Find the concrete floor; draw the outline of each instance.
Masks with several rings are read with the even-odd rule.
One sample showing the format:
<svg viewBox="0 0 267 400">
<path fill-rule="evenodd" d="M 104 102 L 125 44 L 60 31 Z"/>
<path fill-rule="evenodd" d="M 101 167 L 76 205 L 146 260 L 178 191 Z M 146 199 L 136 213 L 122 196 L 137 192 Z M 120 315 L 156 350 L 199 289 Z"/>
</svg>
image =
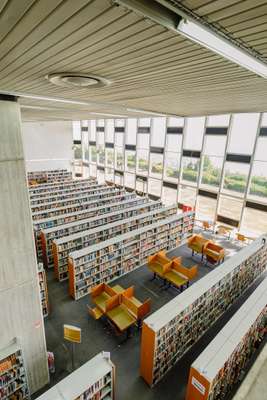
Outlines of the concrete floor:
<svg viewBox="0 0 267 400">
<path fill-rule="evenodd" d="M 126 342 L 124 337 L 115 336 L 113 332 L 104 322 L 94 320 L 88 316 L 86 305 L 90 303 L 89 296 L 75 302 L 68 296 L 67 283 L 61 284 L 54 280 L 52 271 L 48 271 L 48 278 L 49 296 L 51 312 L 45 322 L 45 326 L 48 350 L 54 352 L 55 358 L 56 372 L 51 377 L 50 387 L 65 377 L 71 370 L 71 359 L 70 346 L 63 338 L 63 324 L 72 324 L 78 326 L 82 329 L 82 343 L 75 347 L 75 369 L 101 351 L 109 351 L 116 368 L 116 400 L 163 400 L 184 400 L 190 366 L 195 359 L 225 324 L 256 287 L 259 281 L 243 295 L 207 333 L 197 344 L 193 346 L 168 374 L 153 389 L 149 388 L 139 375 L 140 343 L 140 333 L 136 332 Z M 151 274 L 145 266 L 119 279 L 114 282 L 126 287 L 134 285 L 137 299 L 144 300 L 149 296 L 152 300 L 152 313 L 158 309 L 180 293 L 174 289 L 163 290 L 158 280 L 151 281 Z M 211 271 L 214 267 L 205 266 L 201 264 L 199 255 L 192 259 L 191 253 L 185 245 L 169 253 L 169 255 L 183 256 L 183 263 L 187 266 L 199 263 L 199 276 L 195 279 L 200 279 Z M 221 243 L 228 251 L 227 258 L 237 252 L 241 248 L 222 238 Z M 45 387 L 38 395 L 49 388 Z M 217 242 L 221 241 L 216 238 Z"/>
</svg>

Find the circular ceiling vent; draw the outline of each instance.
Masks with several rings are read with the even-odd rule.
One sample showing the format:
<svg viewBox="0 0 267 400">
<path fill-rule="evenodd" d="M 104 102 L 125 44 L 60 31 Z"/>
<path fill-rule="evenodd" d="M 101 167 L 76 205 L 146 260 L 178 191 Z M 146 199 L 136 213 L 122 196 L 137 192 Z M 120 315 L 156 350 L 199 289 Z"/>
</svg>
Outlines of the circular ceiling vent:
<svg viewBox="0 0 267 400">
<path fill-rule="evenodd" d="M 99 88 L 110 84 L 110 81 L 103 78 L 95 75 L 91 75 L 80 73 L 70 73 L 66 72 L 64 73 L 54 73 L 46 75 L 46 79 L 47 79 L 53 84 L 58 86 L 65 87 L 88 88 L 86 87 L 95 88 Z"/>
</svg>

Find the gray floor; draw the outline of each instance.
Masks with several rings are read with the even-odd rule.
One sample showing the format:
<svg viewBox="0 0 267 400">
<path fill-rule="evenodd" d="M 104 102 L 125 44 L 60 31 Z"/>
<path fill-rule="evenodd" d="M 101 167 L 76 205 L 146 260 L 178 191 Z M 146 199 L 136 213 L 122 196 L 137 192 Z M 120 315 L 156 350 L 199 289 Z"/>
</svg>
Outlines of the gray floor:
<svg viewBox="0 0 267 400">
<path fill-rule="evenodd" d="M 75 302 L 68 296 L 67 283 L 61 284 L 54 280 L 52 271 L 48 271 L 48 278 L 49 296 L 51 312 L 45 322 L 45 326 L 48 350 L 54 352 L 55 356 L 56 372 L 51 377 L 50 387 L 66 376 L 71 371 L 71 356 L 69 344 L 63 339 L 63 324 L 72 324 L 78 326 L 82 329 L 82 344 L 76 345 L 75 354 L 75 369 L 103 350 L 110 352 L 112 360 L 116 366 L 116 400 L 131 400 L 135 399 L 142 400 L 174 400 L 180 400 L 184 399 L 190 365 L 212 339 L 216 335 L 254 289 L 259 282 L 247 291 L 204 336 L 200 341 L 189 350 L 186 354 L 155 388 L 149 388 L 139 375 L 140 343 L 140 333 L 136 332 L 133 337 L 125 341 L 124 337 L 115 336 L 108 325 L 101 321 L 95 321 L 88 316 L 86 306 L 90 301 L 89 296 Z M 155 311 L 180 293 L 174 289 L 163 290 L 158 280 L 151 281 L 151 274 L 145 266 L 135 271 L 119 279 L 113 283 L 118 283 L 125 287 L 134 285 L 137 299 L 144 300 L 149 296 L 152 300 L 152 311 Z M 199 273 L 198 280 L 215 268 L 200 263 L 200 257 L 196 256 L 192 260 L 191 253 L 185 245 L 169 253 L 169 255 L 183 256 L 183 263 L 187 266 L 199 263 Z M 241 248 L 222 238 L 221 242 L 228 252 L 228 258 Z M 38 395 L 49 388 L 45 387 Z"/>
</svg>

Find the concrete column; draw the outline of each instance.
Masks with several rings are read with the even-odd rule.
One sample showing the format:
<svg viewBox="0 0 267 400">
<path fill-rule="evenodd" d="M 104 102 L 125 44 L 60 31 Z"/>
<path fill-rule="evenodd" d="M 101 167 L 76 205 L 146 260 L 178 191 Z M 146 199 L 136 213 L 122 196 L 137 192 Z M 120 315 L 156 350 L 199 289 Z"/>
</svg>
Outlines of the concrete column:
<svg viewBox="0 0 267 400">
<path fill-rule="evenodd" d="M 37 269 L 27 185 L 21 131 L 20 109 L 15 97 L 0 95 L 0 306 L 0 349 L 5 348 L 10 341 L 15 337 L 19 339 L 24 353 L 30 389 L 32 393 L 44 386 L 49 380 L 46 352 L 46 345 L 37 276 Z"/>
</svg>

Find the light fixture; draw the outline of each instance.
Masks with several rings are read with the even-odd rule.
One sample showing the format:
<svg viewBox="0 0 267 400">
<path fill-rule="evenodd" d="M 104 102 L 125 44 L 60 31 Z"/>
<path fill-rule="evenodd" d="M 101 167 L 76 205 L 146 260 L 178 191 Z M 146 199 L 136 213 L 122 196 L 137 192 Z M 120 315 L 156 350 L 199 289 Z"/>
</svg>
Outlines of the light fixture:
<svg viewBox="0 0 267 400">
<path fill-rule="evenodd" d="M 98 88 L 109 85 L 110 81 L 102 77 L 90 74 L 77 73 L 67 72 L 57 73 L 48 74 L 45 78 L 55 85 L 63 87 L 90 88 Z"/>
<path fill-rule="evenodd" d="M 153 115 L 165 117 L 166 115 L 167 114 L 156 113 L 158 112 L 146 111 L 141 109 L 127 108 L 126 110 L 129 112 L 137 113 L 141 114 L 140 113 L 144 114 Z"/>
<path fill-rule="evenodd" d="M 184 36 L 216 53 L 233 62 L 264 78 L 267 78 L 267 65 L 257 59 L 234 44 L 220 36 L 211 30 L 195 22 L 188 20 L 181 20 L 177 27 L 177 31 Z"/>
<path fill-rule="evenodd" d="M 44 110 L 55 110 L 54 108 L 48 107 L 37 106 L 23 105 L 24 104 L 20 105 L 20 108 L 25 109 L 29 109 Z"/>
</svg>

